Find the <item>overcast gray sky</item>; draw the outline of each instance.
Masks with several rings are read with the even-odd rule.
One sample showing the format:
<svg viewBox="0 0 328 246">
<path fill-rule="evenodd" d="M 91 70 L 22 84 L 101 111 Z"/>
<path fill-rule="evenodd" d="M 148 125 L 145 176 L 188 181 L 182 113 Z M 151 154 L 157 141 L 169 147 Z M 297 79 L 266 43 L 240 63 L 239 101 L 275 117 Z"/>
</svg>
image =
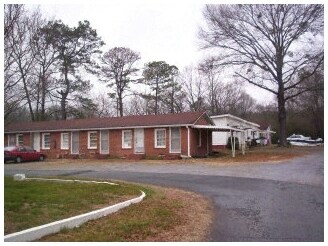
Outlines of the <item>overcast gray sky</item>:
<svg viewBox="0 0 328 246">
<path fill-rule="evenodd" d="M 70 26 L 77 26 L 78 21 L 88 20 L 93 28 L 97 30 L 98 34 L 105 41 L 106 45 L 103 49 L 104 52 L 116 46 L 127 47 L 141 54 L 140 68 L 147 62 L 163 60 L 172 65 L 176 65 L 181 71 L 185 66 L 196 65 L 206 53 L 200 49 L 199 40 L 197 37 L 199 26 L 203 24 L 202 11 L 204 1 L 148 1 L 144 0 L 126 1 L 106 1 L 106 3 L 93 0 L 94 4 L 90 4 L 91 0 L 86 3 L 69 4 L 61 0 L 57 0 L 58 4 L 50 3 L 39 5 L 42 12 L 48 17 L 53 17 L 57 19 L 61 19 L 64 23 Z M 245 87 L 249 94 L 260 102 L 265 104 L 273 99 L 273 95 L 265 91 L 249 85 Z"/>
</svg>

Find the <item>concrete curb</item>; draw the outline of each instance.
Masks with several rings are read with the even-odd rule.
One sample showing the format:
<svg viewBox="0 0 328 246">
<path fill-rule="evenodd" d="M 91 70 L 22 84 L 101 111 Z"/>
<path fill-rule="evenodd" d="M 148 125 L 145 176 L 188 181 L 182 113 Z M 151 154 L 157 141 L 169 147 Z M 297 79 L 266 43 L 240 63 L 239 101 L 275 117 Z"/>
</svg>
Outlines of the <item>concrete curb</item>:
<svg viewBox="0 0 328 246">
<path fill-rule="evenodd" d="M 119 210 L 132 204 L 141 202 L 144 198 L 146 196 L 144 192 L 140 190 L 142 194 L 138 197 L 107 207 L 76 216 L 43 225 L 25 230 L 11 234 L 5 235 L 4 240 L 6 242 L 20 242 L 33 241 L 41 238 L 44 236 L 51 234 L 56 233 L 65 228 L 72 228 L 77 227 L 86 222 L 90 220 L 94 220 L 118 211 Z M 96 182 L 97 184 L 97 181 L 92 181 L 93 183 Z"/>
</svg>

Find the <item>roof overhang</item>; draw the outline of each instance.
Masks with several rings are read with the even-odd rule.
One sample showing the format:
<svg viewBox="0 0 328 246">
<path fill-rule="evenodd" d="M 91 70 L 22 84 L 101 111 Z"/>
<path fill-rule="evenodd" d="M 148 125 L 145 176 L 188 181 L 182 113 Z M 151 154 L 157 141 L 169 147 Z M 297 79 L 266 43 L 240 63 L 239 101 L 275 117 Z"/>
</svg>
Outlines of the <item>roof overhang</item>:
<svg viewBox="0 0 328 246">
<path fill-rule="evenodd" d="M 224 132 L 231 132 L 229 131 L 238 132 L 245 132 L 243 131 L 245 130 L 231 127 L 214 126 L 204 125 L 194 125 L 192 126 L 191 127 L 191 128 L 200 129 L 204 129 L 213 131 Z"/>
<path fill-rule="evenodd" d="M 259 133 L 271 133 L 275 134 L 277 132 L 270 130 L 260 130 Z"/>
<path fill-rule="evenodd" d="M 5 134 L 28 133 L 32 133 L 45 132 L 43 133 L 52 132 L 63 132 L 82 131 L 86 131 L 115 130 L 120 130 L 135 129 L 144 128 L 142 129 L 151 128 L 160 128 L 179 127 L 190 127 L 193 125 L 189 124 L 176 124 L 174 125 L 163 125 L 143 126 L 134 126 L 114 127 L 109 127 L 101 128 L 97 127 L 93 128 L 92 127 L 88 128 L 66 128 L 60 129 L 46 129 L 30 130 L 4 131 Z"/>
</svg>

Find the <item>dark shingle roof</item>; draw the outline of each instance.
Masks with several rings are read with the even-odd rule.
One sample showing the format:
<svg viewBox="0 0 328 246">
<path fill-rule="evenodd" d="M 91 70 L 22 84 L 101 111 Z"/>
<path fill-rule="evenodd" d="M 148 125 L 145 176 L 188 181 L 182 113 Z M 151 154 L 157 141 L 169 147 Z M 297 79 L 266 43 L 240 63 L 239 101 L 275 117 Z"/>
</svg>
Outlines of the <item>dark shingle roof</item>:
<svg viewBox="0 0 328 246">
<path fill-rule="evenodd" d="M 63 120 L 53 121 L 27 122 L 23 122 L 10 124 L 4 128 L 6 133 L 13 132 L 45 131 L 75 130 L 90 129 L 103 129 L 137 127 L 167 126 L 172 125 L 191 125 L 195 124 L 197 120 L 205 114 L 205 112 L 186 112 L 186 113 L 154 115 L 127 116 L 121 117 L 100 118 L 82 119 Z"/>
</svg>

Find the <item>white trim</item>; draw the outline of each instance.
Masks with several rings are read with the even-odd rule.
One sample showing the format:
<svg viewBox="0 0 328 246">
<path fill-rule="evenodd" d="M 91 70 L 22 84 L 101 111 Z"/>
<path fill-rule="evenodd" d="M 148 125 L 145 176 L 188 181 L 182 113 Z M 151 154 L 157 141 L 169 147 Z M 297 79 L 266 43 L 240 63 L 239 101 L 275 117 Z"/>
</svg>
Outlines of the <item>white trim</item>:
<svg viewBox="0 0 328 246">
<path fill-rule="evenodd" d="M 235 128 L 227 126 L 222 127 L 220 126 L 201 125 L 195 125 L 193 126 L 192 127 L 192 128 L 199 129 L 207 129 L 215 131 L 229 132 L 232 131 L 240 132 L 244 132 L 244 130 L 242 129 Z"/>
<path fill-rule="evenodd" d="M 109 154 L 109 130 L 101 130 L 100 133 L 100 142 L 99 140 L 100 144 L 100 151 L 99 149 L 100 154 Z M 108 147 L 105 152 L 102 152 L 102 133 L 105 131 L 107 131 L 107 137 Z"/>
<path fill-rule="evenodd" d="M 170 127 L 170 140 L 169 144 L 170 148 L 170 153 L 175 154 L 181 153 L 181 127 Z M 178 128 L 179 130 L 179 138 L 180 142 L 179 140 L 180 145 L 180 149 L 179 151 L 175 151 L 173 152 L 171 148 L 172 146 L 171 147 L 172 143 L 171 145 L 172 139 L 172 128 Z"/>
<path fill-rule="evenodd" d="M 69 138 L 70 137 L 69 132 L 62 132 L 61 134 L 61 138 L 60 149 L 63 150 L 68 150 L 69 148 L 69 141 L 70 143 Z M 63 135 L 66 134 L 68 135 L 67 143 L 67 147 L 65 146 L 63 146 L 64 140 Z"/>
<path fill-rule="evenodd" d="M 166 148 L 166 128 L 156 128 L 158 129 L 154 129 L 154 148 Z M 160 146 L 157 145 L 157 132 L 159 131 L 163 131 L 164 129 L 164 145 Z"/>
<path fill-rule="evenodd" d="M 133 139 L 132 130 L 122 130 L 122 149 L 132 149 L 132 141 Z M 131 138 L 130 142 L 131 146 L 126 146 L 124 140 L 124 134 L 128 132 L 130 132 L 131 136 Z"/>
<path fill-rule="evenodd" d="M 187 127 L 187 145 L 188 151 L 187 149 L 188 153 L 187 152 L 189 158 L 190 156 L 191 158 L 190 151 L 190 129 L 191 128 Z"/>
<path fill-rule="evenodd" d="M 97 131 L 88 131 L 88 149 L 97 149 L 98 136 Z M 91 142 L 90 135 L 92 134 L 96 134 L 96 146 L 90 146 Z"/>
<path fill-rule="evenodd" d="M 229 114 L 225 114 L 223 115 L 212 116 L 209 118 L 213 119 L 222 118 L 230 118 L 244 123 L 254 125 L 252 126 L 260 127 L 260 125 L 253 122 L 248 121 L 233 115 Z"/>
<path fill-rule="evenodd" d="M 49 133 L 42 133 L 42 139 L 41 143 L 42 141 L 41 148 L 45 150 L 49 150 L 51 146 L 51 134 Z M 49 147 L 46 147 L 45 144 L 45 136 L 48 135 L 49 135 Z"/>
</svg>

